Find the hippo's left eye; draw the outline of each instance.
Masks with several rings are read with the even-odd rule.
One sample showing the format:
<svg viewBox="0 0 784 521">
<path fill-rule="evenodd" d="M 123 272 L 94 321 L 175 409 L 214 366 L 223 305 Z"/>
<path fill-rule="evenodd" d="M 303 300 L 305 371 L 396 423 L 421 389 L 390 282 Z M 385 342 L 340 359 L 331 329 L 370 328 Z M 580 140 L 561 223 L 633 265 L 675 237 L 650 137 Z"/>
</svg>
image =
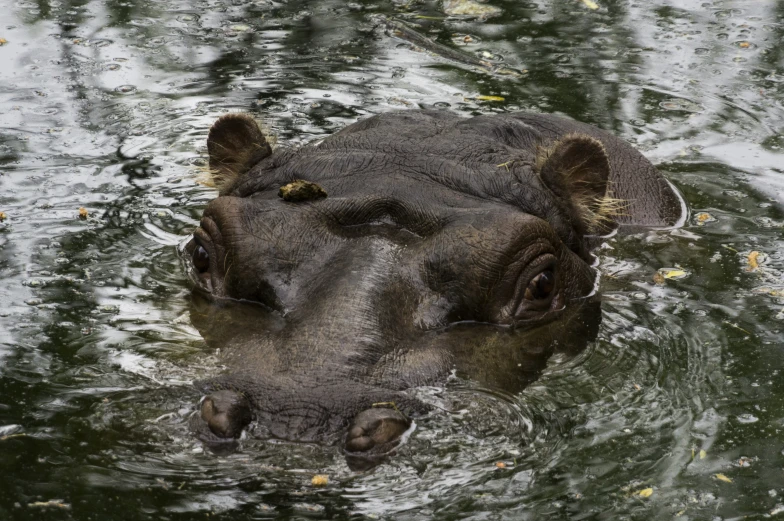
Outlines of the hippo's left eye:
<svg viewBox="0 0 784 521">
<path fill-rule="evenodd" d="M 542 300 L 549 298 L 554 290 L 556 280 L 554 272 L 550 270 L 545 270 L 534 277 L 529 283 L 525 291 L 524 298 L 529 301 Z"/>
<path fill-rule="evenodd" d="M 192 256 L 192 261 L 194 266 L 199 273 L 204 273 L 208 271 L 210 266 L 210 259 L 209 254 L 203 246 L 199 245 L 194 249 Z"/>
</svg>

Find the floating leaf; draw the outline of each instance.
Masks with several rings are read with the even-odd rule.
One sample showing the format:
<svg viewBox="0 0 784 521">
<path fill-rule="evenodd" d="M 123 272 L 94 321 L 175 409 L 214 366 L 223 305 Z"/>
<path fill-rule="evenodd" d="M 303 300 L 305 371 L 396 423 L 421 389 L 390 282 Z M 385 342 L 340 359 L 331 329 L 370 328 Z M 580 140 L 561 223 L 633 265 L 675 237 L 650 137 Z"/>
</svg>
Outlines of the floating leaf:
<svg viewBox="0 0 784 521">
<path fill-rule="evenodd" d="M 70 510 L 71 508 L 70 504 L 65 503 L 60 500 L 51 500 L 47 501 L 43 501 L 28 503 L 28 507 L 35 508 L 57 508 L 65 510 Z"/>
<path fill-rule="evenodd" d="M 506 468 L 506 464 L 504 462 L 500 461 L 498 462 L 496 462 L 495 465 L 497 468 L 502 469 Z"/>
<path fill-rule="evenodd" d="M 663 268 L 658 270 L 658 272 L 664 279 L 671 280 L 676 280 L 684 278 L 690 274 L 688 272 L 682 269 L 678 268 Z"/>
<path fill-rule="evenodd" d="M 637 493 L 637 495 L 643 498 L 649 498 L 653 493 L 653 489 L 649 487 L 641 490 Z"/>
<path fill-rule="evenodd" d="M 505 101 L 505 97 L 495 96 L 489 96 L 481 95 L 474 98 L 481 101 L 495 101 L 500 102 Z"/>
<path fill-rule="evenodd" d="M 591 0 L 581 0 L 583 4 L 587 6 L 590 9 L 595 10 L 599 8 L 598 4 L 597 4 Z"/>
<path fill-rule="evenodd" d="M 3 221 L 7 219 L 7 214 L 4 212 L 0 212 L 0 221 Z"/>
<path fill-rule="evenodd" d="M 0 38 L 0 46 L 4 45 L 9 42 L 6 39 L 2 38 Z"/>
<path fill-rule="evenodd" d="M 78 208 L 79 218 L 84 219 L 86 219 L 89 215 L 89 213 L 87 209 L 83 207 Z"/>
<path fill-rule="evenodd" d="M 718 473 L 714 476 L 719 480 L 728 483 L 732 483 L 733 481 L 732 479 L 723 474 L 719 473 Z"/>
<path fill-rule="evenodd" d="M 749 270 L 753 270 L 759 268 L 759 262 L 760 252 L 756 251 L 752 251 L 747 257 L 748 267 Z"/>
<path fill-rule="evenodd" d="M 753 292 L 760 293 L 764 293 L 774 297 L 780 298 L 784 297 L 784 289 L 780 289 L 768 287 L 761 287 L 759 288 L 755 288 Z"/>
<path fill-rule="evenodd" d="M 700 450 L 699 453 L 699 457 L 702 461 L 703 458 L 704 460 L 707 455 L 706 451 L 704 450 Z"/>
<path fill-rule="evenodd" d="M 712 222 L 718 220 L 710 214 L 706 212 L 699 212 L 695 217 L 696 222 L 699 227 L 707 223 Z"/>
<path fill-rule="evenodd" d="M 311 481 L 312 485 L 318 487 L 325 486 L 329 483 L 329 479 L 327 475 L 314 475 Z"/>
</svg>

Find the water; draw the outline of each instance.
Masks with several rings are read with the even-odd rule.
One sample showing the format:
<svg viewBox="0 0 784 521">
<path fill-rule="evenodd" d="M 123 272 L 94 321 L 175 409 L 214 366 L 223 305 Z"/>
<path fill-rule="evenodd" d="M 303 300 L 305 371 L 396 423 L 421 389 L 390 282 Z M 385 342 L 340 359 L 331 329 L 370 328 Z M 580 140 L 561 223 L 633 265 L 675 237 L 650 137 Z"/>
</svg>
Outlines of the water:
<svg viewBox="0 0 784 521">
<path fill-rule="evenodd" d="M 486 20 L 444 16 L 439 3 L 424 1 L 305 2 L 301 1 L 0 1 L 0 5 L 0 71 L 0 210 L 6 214 L 0 234 L 0 519 L 544 519 L 759 519 L 781 515 L 784 498 L 784 240 L 782 123 L 784 119 L 784 4 L 773 1 L 601 2 L 595 11 L 580 2 L 524 2 L 489 0 L 502 14 Z M 175 251 L 215 192 L 196 183 L 210 123 L 227 111 L 248 111 L 258 116 L 281 143 L 309 143 L 370 114 L 417 106 L 444 107 L 464 115 L 520 110 L 562 113 L 613 131 L 641 148 L 682 191 L 692 211 L 684 227 L 608 240 L 601 250 L 603 317 L 598 339 L 578 356 L 553 358 L 543 376 L 518 396 L 484 389 L 457 379 L 445 389 L 421 389 L 417 393 L 436 403 L 449 393 L 451 413 L 424 418 L 394 461 L 366 474 L 351 473 L 337 448 L 248 439 L 234 455 L 219 458 L 205 450 L 188 434 L 187 419 L 199 397 L 189 383 L 214 371 L 215 357 L 189 322 L 189 287 Z M 372 13 L 396 17 L 443 44 L 522 73 L 506 76 L 423 52 L 373 26 Z M 653 283 L 659 269 L 683 269 L 687 276 Z M 310 486 L 313 474 L 329 474 L 327 488 Z M 752 268 L 747 256 L 761 251 L 759 268 Z"/>
</svg>

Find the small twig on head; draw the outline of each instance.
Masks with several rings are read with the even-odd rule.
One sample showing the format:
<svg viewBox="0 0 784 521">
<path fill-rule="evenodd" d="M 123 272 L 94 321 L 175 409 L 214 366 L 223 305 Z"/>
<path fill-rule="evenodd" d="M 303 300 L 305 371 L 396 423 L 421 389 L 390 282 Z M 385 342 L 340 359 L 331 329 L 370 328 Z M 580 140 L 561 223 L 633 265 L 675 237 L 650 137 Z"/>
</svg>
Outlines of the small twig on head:
<svg viewBox="0 0 784 521">
<path fill-rule="evenodd" d="M 513 164 L 515 160 L 511 160 L 497 165 L 495 166 L 500 167 L 505 167 L 508 172 L 509 170 L 509 166 Z"/>
<path fill-rule="evenodd" d="M 371 404 L 371 408 L 387 407 L 391 406 L 395 411 L 401 414 L 403 414 L 397 407 L 395 402 L 379 402 Z"/>
</svg>

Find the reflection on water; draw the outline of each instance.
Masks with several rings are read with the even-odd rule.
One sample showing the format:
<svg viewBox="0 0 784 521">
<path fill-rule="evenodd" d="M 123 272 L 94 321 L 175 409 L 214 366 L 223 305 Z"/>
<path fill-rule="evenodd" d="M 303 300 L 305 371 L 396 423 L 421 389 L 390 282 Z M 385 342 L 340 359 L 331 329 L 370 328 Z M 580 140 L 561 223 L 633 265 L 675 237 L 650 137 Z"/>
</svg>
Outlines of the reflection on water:
<svg viewBox="0 0 784 521">
<path fill-rule="evenodd" d="M 630 3 L 605 0 L 593 11 L 580 2 L 489 2 L 502 13 L 486 19 L 444 15 L 438 2 L 232 1 L 158 2 L 10 0 L 2 7 L 0 59 L 0 212 L 0 298 L 0 518 L 204 519 L 339 518 L 646 519 L 736 518 L 778 513 L 784 503 L 784 396 L 781 330 L 784 318 L 782 126 L 784 111 L 784 6 L 779 2 L 723 1 Z M 251 111 L 285 144 L 314 141 L 366 115 L 411 107 L 443 107 L 466 115 L 519 109 L 562 113 L 616 132 L 643 150 L 680 187 L 693 211 L 684 228 L 613 238 L 601 246 L 602 320 L 597 339 L 577 356 L 556 355 L 536 382 L 518 394 L 502 393 L 456 377 L 447 387 L 416 391 L 433 404 L 450 402 L 450 411 L 424 418 L 394 461 L 367 474 L 352 474 L 335 448 L 246 439 L 239 453 L 219 458 L 203 450 L 186 429 L 197 395 L 188 382 L 213 372 L 217 358 L 190 324 L 187 283 L 174 247 L 192 229 L 212 191 L 193 182 L 211 122 L 225 111 Z M 519 76 L 499 75 L 425 51 L 374 26 L 373 14 L 393 17 L 441 44 L 522 72 Z M 687 277 L 654 284 L 655 270 L 678 267 Z M 331 485 L 321 490 L 309 485 L 313 473 L 329 473 Z M 758 268 L 748 262 L 752 251 L 762 252 Z"/>
</svg>

